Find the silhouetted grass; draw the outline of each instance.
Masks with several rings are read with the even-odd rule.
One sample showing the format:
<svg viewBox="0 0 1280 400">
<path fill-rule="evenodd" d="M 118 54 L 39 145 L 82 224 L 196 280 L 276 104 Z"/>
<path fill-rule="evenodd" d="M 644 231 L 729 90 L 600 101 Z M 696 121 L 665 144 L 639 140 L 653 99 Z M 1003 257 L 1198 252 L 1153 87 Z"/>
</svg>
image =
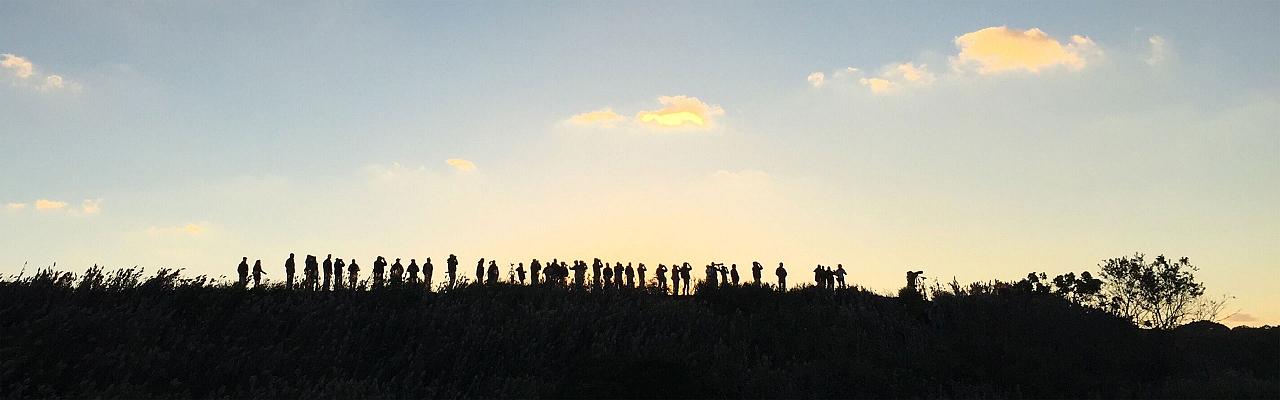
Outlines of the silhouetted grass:
<svg viewBox="0 0 1280 400">
<path fill-rule="evenodd" d="M 781 293 L 755 286 L 700 288 L 696 296 L 674 298 L 636 289 L 591 291 L 549 286 L 467 286 L 444 294 L 407 286 L 378 291 L 306 292 L 273 287 L 248 290 L 166 270 L 145 278 L 140 270 L 90 271 L 81 275 L 50 271 L 0 281 L 0 397 L 550 397 L 554 398 L 787 397 L 1025 397 L 1048 398 L 1113 397 L 1280 397 L 1280 332 L 1273 328 L 1230 328 L 1200 322 L 1171 331 L 1141 330 L 1122 319 L 1048 295 L 974 285 L 976 289 L 935 292 L 930 300 L 886 297 L 856 288 L 834 291 L 808 287 Z"/>
</svg>

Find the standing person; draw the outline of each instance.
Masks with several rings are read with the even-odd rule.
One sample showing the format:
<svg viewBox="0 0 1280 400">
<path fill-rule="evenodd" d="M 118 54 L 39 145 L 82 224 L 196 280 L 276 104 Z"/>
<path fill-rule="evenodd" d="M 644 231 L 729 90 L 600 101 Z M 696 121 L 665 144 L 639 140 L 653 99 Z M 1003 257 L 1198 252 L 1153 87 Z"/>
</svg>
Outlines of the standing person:
<svg viewBox="0 0 1280 400">
<path fill-rule="evenodd" d="M 481 284 L 484 282 L 485 274 L 484 264 L 485 258 L 480 258 L 477 264 L 476 271 L 476 284 Z"/>
<path fill-rule="evenodd" d="M 587 269 L 585 261 L 577 261 L 573 269 L 574 275 L 574 286 L 581 288 L 585 286 L 585 273 Z M 559 279 L 563 280 L 567 275 L 567 269 L 565 269 L 565 263 L 561 262 L 561 265 L 559 273 Z"/>
<path fill-rule="evenodd" d="M 625 270 L 626 276 L 626 286 L 631 288 L 635 288 L 635 271 L 633 268 L 631 263 L 628 263 Z"/>
<path fill-rule="evenodd" d="M 682 267 L 678 264 L 673 264 L 671 269 L 672 287 L 672 295 L 679 295 L 681 290 L 681 273 Z"/>
<path fill-rule="evenodd" d="M 322 264 L 323 277 L 322 290 L 329 291 L 333 271 L 332 266 L 333 268 L 332 256 L 330 253 L 326 258 Z"/>
<path fill-rule="evenodd" d="M 736 267 L 736 264 L 732 264 L 731 267 L 730 274 L 732 281 L 732 285 L 734 286 L 738 286 L 739 284 L 739 274 Z"/>
<path fill-rule="evenodd" d="M 410 258 L 412 259 L 406 270 L 408 274 L 408 284 L 415 285 L 419 283 L 418 275 L 419 269 L 415 259 Z"/>
<path fill-rule="evenodd" d="M 645 272 L 646 274 L 647 269 L 644 263 L 639 263 L 637 270 L 639 285 L 643 289 L 646 285 Z"/>
<path fill-rule="evenodd" d="M 526 275 L 526 271 L 524 267 L 523 262 L 520 262 L 516 270 L 520 284 L 523 285 L 525 284 Z"/>
<path fill-rule="evenodd" d="M 308 255 L 305 261 L 304 272 L 306 282 L 305 284 L 306 290 L 313 291 L 317 290 L 318 280 L 318 265 L 317 258 L 313 255 Z"/>
<path fill-rule="evenodd" d="M 349 274 L 349 284 L 348 288 L 353 290 L 357 288 L 358 281 L 358 277 L 360 270 L 360 268 L 355 259 L 353 257 L 348 268 Z"/>
<path fill-rule="evenodd" d="M 835 273 L 836 280 L 839 288 L 843 289 L 847 287 L 845 277 L 847 275 L 847 271 L 843 268 L 842 264 L 838 264 Z"/>
<path fill-rule="evenodd" d="M 657 281 L 658 287 L 665 295 L 667 287 L 666 281 L 667 283 L 666 273 L 669 269 L 663 264 L 659 264 L 659 267 L 655 270 Z"/>
<path fill-rule="evenodd" d="M 344 278 L 343 271 L 345 264 L 344 260 L 340 258 L 336 258 L 334 262 L 333 267 L 333 277 L 334 275 L 333 290 L 340 290 L 343 285 Z"/>
<path fill-rule="evenodd" d="M 623 265 L 618 261 L 615 265 L 614 270 L 615 278 L 614 283 L 615 287 L 621 289 L 624 285 L 624 269 Z"/>
<path fill-rule="evenodd" d="M 603 266 L 599 258 L 595 258 L 593 262 L 592 267 L 593 278 L 592 285 L 593 289 L 600 289 L 601 287 L 602 270 Z"/>
<path fill-rule="evenodd" d="M 285 262 L 286 284 L 286 289 L 293 289 L 294 284 L 295 266 L 295 254 L 291 252 L 289 256 Z"/>
<path fill-rule="evenodd" d="M 823 268 L 819 263 L 814 271 L 814 277 L 815 285 L 821 288 L 826 288 L 826 281 L 823 276 L 824 272 Z"/>
<path fill-rule="evenodd" d="M 693 268 L 690 264 L 686 262 L 683 265 L 681 269 L 681 277 L 683 281 L 683 292 L 686 296 L 690 294 L 690 288 L 692 284 L 692 280 L 690 274 Z"/>
<path fill-rule="evenodd" d="M 709 263 L 705 268 L 705 276 L 704 281 L 709 287 L 713 288 L 718 286 L 717 281 L 717 276 L 718 270 L 715 263 Z"/>
<path fill-rule="evenodd" d="M 262 267 L 260 259 L 255 261 L 252 273 L 253 273 L 254 287 L 258 289 L 261 285 L 261 279 L 262 275 L 266 274 Z"/>
<path fill-rule="evenodd" d="M 778 286 L 780 291 L 786 291 L 787 287 L 786 281 L 787 273 L 782 262 L 779 262 L 778 268 L 775 271 L 778 281 Z"/>
<path fill-rule="evenodd" d="M 722 263 L 718 263 L 718 270 L 720 274 L 720 286 L 727 286 L 729 283 L 728 270 Z"/>
<path fill-rule="evenodd" d="M 757 261 L 753 261 L 752 271 L 753 277 L 753 283 L 756 285 L 762 285 L 761 278 L 761 273 L 763 268 L 761 264 Z"/>
<path fill-rule="evenodd" d="M 447 259 L 447 268 L 446 272 L 448 279 L 448 288 L 451 289 L 455 287 L 456 280 L 456 276 L 458 261 L 455 255 L 451 254 Z"/>
<path fill-rule="evenodd" d="M 387 263 L 383 256 L 378 256 L 373 263 L 373 267 L 372 271 L 373 275 L 373 289 L 379 289 L 383 287 L 385 275 L 385 267 Z"/>
<path fill-rule="evenodd" d="M 433 280 L 433 267 L 432 262 L 430 257 L 427 257 L 424 262 L 422 269 L 423 275 L 423 281 L 427 290 L 430 291 L 432 290 Z"/>
<path fill-rule="evenodd" d="M 496 265 L 496 261 L 490 260 L 487 273 L 488 277 L 487 283 L 491 285 L 498 283 L 499 275 L 499 270 Z"/>
<path fill-rule="evenodd" d="M 835 276 L 835 272 L 831 269 L 830 265 L 825 267 L 824 277 L 825 277 L 828 289 L 834 290 L 836 286 Z"/>
<path fill-rule="evenodd" d="M 612 280 L 614 275 L 613 270 L 608 264 L 603 267 L 604 280 L 603 282 L 605 287 L 612 287 Z"/>
<path fill-rule="evenodd" d="M 404 266 L 401 263 L 400 258 L 396 258 L 394 263 L 390 266 L 390 282 L 392 286 L 399 286 L 403 281 Z"/>
<path fill-rule="evenodd" d="M 535 286 L 539 284 L 539 276 L 542 270 L 542 267 L 538 259 L 532 259 L 530 269 L 530 279 L 531 277 L 530 283 Z"/>
<path fill-rule="evenodd" d="M 248 277 L 249 267 L 247 261 L 247 257 L 242 257 L 242 261 L 238 264 L 237 269 L 238 277 L 239 275 L 238 284 L 239 286 L 243 287 L 247 286 L 248 281 Z"/>
</svg>

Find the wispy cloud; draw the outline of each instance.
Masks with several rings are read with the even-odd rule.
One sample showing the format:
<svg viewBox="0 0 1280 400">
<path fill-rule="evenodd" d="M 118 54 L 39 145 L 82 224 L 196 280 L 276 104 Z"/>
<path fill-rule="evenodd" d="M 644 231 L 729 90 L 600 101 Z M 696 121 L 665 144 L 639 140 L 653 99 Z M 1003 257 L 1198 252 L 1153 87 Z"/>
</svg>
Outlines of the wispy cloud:
<svg viewBox="0 0 1280 400">
<path fill-rule="evenodd" d="M 572 116 L 569 120 L 570 123 L 578 125 L 591 125 L 614 126 L 619 123 L 624 121 L 628 118 L 614 112 L 610 107 L 598 110 L 583 113 Z"/>
<path fill-rule="evenodd" d="M 81 208 L 82 213 L 87 215 L 98 214 L 101 210 L 101 203 L 102 199 L 86 199 L 82 201 Z"/>
<path fill-rule="evenodd" d="M 26 209 L 28 205 L 25 203 L 7 203 L 5 206 L 6 209 L 11 210 L 22 210 Z"/>
<path fill-rule="evenodd" d="M 34 202 L 36 210 L 60 210 L 66 207 L 67 203 L 62 201 L 51 200 L 45 199 L 39 199 Z"/>
<path fill-rule="evenodd" d="M 1149 50 L 1147 57 L 1144 58 L 1144 62 L 1151 66 L 1156 66 L 1164 63 L 1171 53 L 1168 45 L 1166 39 L 1158 35 L 1154 35 L 1148 38 Z"/>
</svg>

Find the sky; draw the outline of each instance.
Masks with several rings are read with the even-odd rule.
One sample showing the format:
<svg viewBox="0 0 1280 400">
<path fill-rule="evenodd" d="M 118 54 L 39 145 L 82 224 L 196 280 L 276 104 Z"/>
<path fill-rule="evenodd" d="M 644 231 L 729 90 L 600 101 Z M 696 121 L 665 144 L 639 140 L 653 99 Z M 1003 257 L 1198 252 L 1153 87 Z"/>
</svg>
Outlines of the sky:
<svg viewBox="0 0 1280 400">
<path fill-rule="evenodd" d="M 882 293 L 896 292 L 909 268 L 936 282 L 1020 279 L 1029 272 L 1093 271 L 1105 259 L 1140 253 L 1191 258 L 1211 297 L 1230 296 L 1227 325 L 1280 324 L 1280 27 L 1280 2 L 730 2 L 363 2 L 127 1 L 63 2 L 0 1 L 0 275 L 54 265 L 77 272 L 91 265 L 187 268 L 190 274 L 231 275 L 240 258 L 262 259 L 273 279 L 289 252 L 369 260 L 378 255 L 403 259 L 495 258 L 503 264 L 555 258 L 698 265 L 710 262 L 788 264 L 793 282 L 806 281 L 814 264 L 846 266 L 852 282 Z"/>
</svg>

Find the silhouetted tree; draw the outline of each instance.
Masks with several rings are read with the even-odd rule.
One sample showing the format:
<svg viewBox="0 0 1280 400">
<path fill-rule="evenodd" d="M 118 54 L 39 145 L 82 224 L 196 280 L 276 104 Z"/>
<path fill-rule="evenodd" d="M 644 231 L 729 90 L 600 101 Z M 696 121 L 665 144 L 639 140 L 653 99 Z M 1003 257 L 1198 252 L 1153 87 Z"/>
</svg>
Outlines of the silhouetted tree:
<svg viewBox="0 0 1280 400">
<path fill-rule="evenodd" d="M 1198 270 L 1185 256 L 1175 261 L 1161 255 L 1149 263 L 1145 259 L 1145 255 L 1140 254 L 1110 259 L 1100 265 L 1102 279 L 1105 283 L 1103 289 L 1110 308 L 1113 312 L 1142 326 L 1160 329 L 1170 329 L 1188 322 L 1189 317 L 1202 312 L 1202 308 L 1210 306 L 1200 300 L 1205 291 L 1203 284 L 1196 281 L 1193 273 Z"/>
</svg>

